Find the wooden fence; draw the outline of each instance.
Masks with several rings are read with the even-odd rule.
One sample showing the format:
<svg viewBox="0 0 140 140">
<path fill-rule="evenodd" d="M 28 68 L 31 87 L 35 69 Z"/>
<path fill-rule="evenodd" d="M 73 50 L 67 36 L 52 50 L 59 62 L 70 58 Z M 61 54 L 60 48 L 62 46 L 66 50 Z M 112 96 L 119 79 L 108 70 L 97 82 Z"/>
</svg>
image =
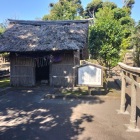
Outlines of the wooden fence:
<svg viewBox="0 0 140 140">
<path fill-rule="evenodd" d="M 137 112 L 136 111 L 137 104 L 136 101 L 137 95 L 136 97 L 137 91 L 137 89 L 140 88 L 140 68 L 128 66 L 128 65 L 121 63 L 119 63 L 119 65 L 122 71 L 121 74 L 121 78 L 122 82 L 121 85 L 121 98 L 120 113 L 124 114 L 125 113 L 125 109 L 126 99 L 125 100 L 126 94 L 125 96 L 126 92 L 126 83 L 129 83 L 131 86 L 131 105 L 130 118 L 130 122 L 128 128 L 135 131 L 138 130 L 136 119 Z"/>
</svg>

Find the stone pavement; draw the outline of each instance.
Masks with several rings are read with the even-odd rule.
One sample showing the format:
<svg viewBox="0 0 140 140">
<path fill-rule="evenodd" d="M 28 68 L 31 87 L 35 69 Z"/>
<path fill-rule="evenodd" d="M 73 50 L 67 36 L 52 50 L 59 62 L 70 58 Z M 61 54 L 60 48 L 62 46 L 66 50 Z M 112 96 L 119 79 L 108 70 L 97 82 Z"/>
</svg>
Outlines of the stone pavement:
<svg viewBox="0 0 140 140">
<path fill-rule="evenodd" d="M 80 98 L 65 98 L 47 99 L 43 97 L 50 89 L 46 87 L 38 87 L 36 88 L 31 88 L 15 89 L 11 89 L 4 95 L 0 97 L 0 140 L 140 140 L 140 132 L 128 132 L 125 124 L 129 124 L 130 115 L 125 115 L 117 114 L 117 110 L 119 109 L 120 105 L 120 96 L 115 97 L 111 96 L 105 96 L 95 95 L 90 98 L 86 99 Z M 138 125 L 140 129 L 140 117 L 139 119 L 140 114 L 138 114 Z M 127 110 L 129 111 L 129 104 L 128 102 Z M 129 99 L 129 95 L 127 98 Z"/>
</svg>

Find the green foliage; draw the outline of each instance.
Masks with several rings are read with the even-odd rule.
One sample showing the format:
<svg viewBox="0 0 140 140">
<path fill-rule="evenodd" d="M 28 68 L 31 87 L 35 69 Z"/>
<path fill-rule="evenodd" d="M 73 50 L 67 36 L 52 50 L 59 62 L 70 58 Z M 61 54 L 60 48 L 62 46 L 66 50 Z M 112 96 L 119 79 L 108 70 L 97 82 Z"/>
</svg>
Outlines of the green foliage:
<svg viewBox="0 0 140 140">
<path fill-rule="evenodd" d="M 108 67 L 112 67 L 116 65 L 121 58 L 122 60 L 124 56 L 127 51 L 127 48 L 131 48 L 131 36 L 134 25 L 134 20 L 130 17 L 131 11 L 131 9 L 134 3 L 134 0 L 130 0 L 124 1 L 124 7 L 122 8 L 117 8 L 117 5 L 114 3 L 109 1 L 99 0 L 93 0 L 87 5 L 85 10 L 83 14 L 83 8 L 81 5 L 81 0 L 60 0 L 56 3 L 50 3 L 50 14 L 44 16 L 42 20 L 72 20 L 84 18 L 90 18 L 95 17 L 94 24 L 95 25 L 90 26 L 89 45 L 89 50 L 92 55 L 93 58 L 98 59 L 99 62 L 104 65 Z"/>
<path fill-rule="evenodd" d="M 112 9 L 117 8 L 117 6 L 114 2 L 106 1 L 102 3 L 102 7 L 108 7 Z"/>
<path fill-rule="evenodd" d="M 125 16 L 127 17 L 122 17 L 120 20 L 121 25 L 132 26 L 134 26 L 134 20 L 129 16 Z"/>
<path fill-rule="evenodd" d="M 120 61 L 123 61 L 126 53 L 127 53 L 129 48 L 130 48 L 131 44 L 131 37 L 127 37 L 129 38 L 123 38 L 122 40 L 120 54 Z"/>
<path fill-rule="evenodd" d="M 50 14 L 46 15 L 44 15 L 43 20 L 69 20 L 80 19 L 80 17 L 83 13 L 83 9 L 81 5 L 81 1 L 79 0 L 59 0 L 57 3 L 53 4 L 51 2 L 50 6 L 51 6 Z"/>
<path fill-rule="evenodd" d="M 87 5 L 85 10 L 84 13 L 85 18 L 92 18 L 94 13 L 98 12 L 98 9 L 101 8 L 102 8 L 102 0 L 93 0 L 92 2 Z"/>
<path fill-rule="evenodd" d="M 0 33 L 1 35 L 4 31 L 4 29 L 0 27 Z"/>
<path fill-rule="evenodd" d="M 4 28 L 3 24 L 0 24 L 0 34 L 2 34 L 5 30 L 5 26 Z"/>
<path fill-rule="evenodd" d="M 6 21 L 2 23 L 0 23 L 0 34 L 1 34 L 5 31 L 8 24 L 8 22 Z"/>
<path fill-rule="evenodd" d="M 118 20 L 124 17 L 129 16 L 130 16 L 130 9 L 128 8 L 116 8 L 112 11 L 114 11 L 114 17 L 117 21 Z"/>
<path fill-rule="evenodd" d="M 116 8 L 118 6 L 114 3 L 109 1 L 105 1 L 105 2 L 102 0 L 91 0 L 93 1 L 89 3 L 86 7 L 84 14 L 85 18 L 93 18 L 91 17 L 96 16 L 96 14 L 99 10 L 101 8 L 106 7 L 110 7 L 112 9 Z"/>
<path fill-rule="evenodd" d="M 132 36 L 132 41 L 131 39 L 132 46 L 133 46 L 135 51 L 134 56 L 135 65 L 139 67 L 140 65 L 140 54 L 139 56 L 140 52 L 140 21 L 139 21 L 134 30 Z"/>
<path fill-rule="evenodd" d="M 128 8 L 132 9 L 133 5 L 134 3 L 135 5 L 135 0 L 123 0 L 124 2 L 124 7 L 128 7 Z"/>
<path fill-rule="evenodd" d="M 78 16 L 83 16 L 84 9 L 83 8 L 81 4 L 81 0 L 69 0 L 72 1 L 76 4 L 74 5 L 77 5 L 77 13 L 80 15 Z"/>
<path fill-rule="evenodd" d="M 104 65 L 109 68 L 115 66 L 123 55 L 125 54 L 128 47 L 130 47 L 130 43 L 131 37 L 130 39 L 132 29 L 133 29 L 134 22 L 129 15 L 127 9 L 123 9 L 117 8 L 113 9 L 109 7 L 104 7 L 98 10 L 100 11 L 96 14 L 95 24 L 94 25 L 90 27 L 89 46 L 90 53 L 92 54 L 93 58 L 98 59 L 102 65 Z"/>
<path fill-rule="evenodd" d="M 10 86 L 10 79 L 8 78 L 3 78 L 5 79 L 0 79 L 0 88 L 4 88 Z"/>
<path fill-rule="evenodd" d="M 114 18 L 114 14 L 113 10 L 110 9 L 112 8 L 105 7 L 102 9 L 100 9 L 96 16 L 97 16 L 97 18 L 95 22 L 95 26 L 94 24 L 90 29 L 91 30 L 90 33 L 89 41 L 90 51 L 93 57 L 97 58 L 101 61 L 99 62 L 106 65 L 104 66 L 110 67 L 116 65 L 117 61 L 119 58 L 120 45 L 122 40 L 123 33 L 122 32 L 122 28 L 120 25 L 119 21 L 115 20 Z"/>
</svg>

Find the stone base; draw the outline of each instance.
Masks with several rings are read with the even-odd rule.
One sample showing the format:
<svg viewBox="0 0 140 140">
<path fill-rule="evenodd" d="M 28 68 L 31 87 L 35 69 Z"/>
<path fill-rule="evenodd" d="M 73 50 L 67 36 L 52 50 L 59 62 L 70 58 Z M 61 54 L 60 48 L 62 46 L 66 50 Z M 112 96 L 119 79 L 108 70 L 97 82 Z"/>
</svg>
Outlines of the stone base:
<svg viewBox="0 0 140 140">
<path fill-rule="evenodd" d="M 116 110 L 118 114 L 130 115 L 129 114 L 129 112 L 128 111 L 122 112 L 120 110 Z"/>
<path fill-rule="evenodd" d="M 125 125 L 127 128 L 127 130 L 125 131 L 130 132 L 140 132 L 140 130 L 137 126 L 135 129 L 130 127 L 130 124 L 126 124 Z"/>
</svg>

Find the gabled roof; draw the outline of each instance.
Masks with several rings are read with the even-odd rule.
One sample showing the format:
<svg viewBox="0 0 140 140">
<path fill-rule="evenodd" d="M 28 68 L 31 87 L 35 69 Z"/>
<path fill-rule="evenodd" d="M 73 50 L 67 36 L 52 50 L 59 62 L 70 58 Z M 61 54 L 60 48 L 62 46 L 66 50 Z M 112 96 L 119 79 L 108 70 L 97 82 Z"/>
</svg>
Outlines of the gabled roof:
<svg viewBox="0 0 140 140">
<path fill-rule="evenodd" d="M 44 51 L 65 50 L 74 50 L 81 49 L 85 46 L 87 42 L 88 32 L 88 20 L 83 20 L 63 21 L 34 21 L 14 20 L 9 20 L 10 22 L 8 29 L 0 36 L 0 52 L 16 52 L 37 51 Z"/>
<path fill-rule="evenodd" d="M 76 66 L 72 68 L 79 68 L 77 69 L 87 66 L 92 66 L 103 69 L 109 69 L 105 67 L 98 64 L 92 63 L 84 60 L 83 63 L 84 61 L 84 63 L 80 65 L 76 65 Z"/>
</svg>

